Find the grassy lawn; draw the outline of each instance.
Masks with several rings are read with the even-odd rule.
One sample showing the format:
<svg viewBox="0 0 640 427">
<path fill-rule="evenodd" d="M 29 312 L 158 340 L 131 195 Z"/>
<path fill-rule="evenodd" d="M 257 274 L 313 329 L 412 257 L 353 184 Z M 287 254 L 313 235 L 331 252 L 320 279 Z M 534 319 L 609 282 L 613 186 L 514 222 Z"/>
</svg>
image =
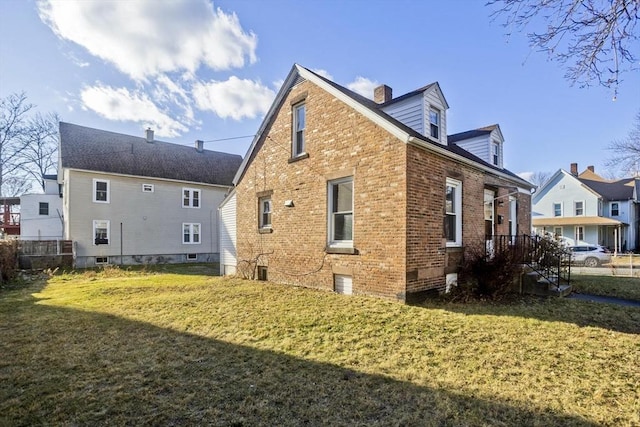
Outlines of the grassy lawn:
<svg viewBox="0 0 640 427">
<path fill-rule="evenodd" d="M 640 425 L 640 309 L 564 299 L 523 299 L 513 303 L 464 305 L 436 302 L 417 307 L 367 297 L 351 297 L 281 285 L 211 277 L 204 269 L 157 272 L 104 271 L 61 275 L 20 288 L 0 290 L 0 425 L 249 425 L 420 425 L 491 426 Z"/>
<path fill-rule="evenodd" d="M 598 295 L 615 297 L 640 301 L 640 278 L 608 276 L 572 275 L 571 279 L 574 291 L 578 293 Z"/>
</svg>

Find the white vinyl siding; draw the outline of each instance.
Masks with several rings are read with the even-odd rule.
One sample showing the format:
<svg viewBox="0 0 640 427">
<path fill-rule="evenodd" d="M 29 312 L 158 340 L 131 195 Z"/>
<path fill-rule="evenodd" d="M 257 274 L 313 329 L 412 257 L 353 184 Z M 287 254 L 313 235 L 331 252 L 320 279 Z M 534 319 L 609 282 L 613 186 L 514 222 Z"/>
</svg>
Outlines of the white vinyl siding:
<svg viewBox="0 0 640 427">
<path fill-rule="evenodd" d="M 235 274 L 237 262 L 236 253 L 236 219 L 237 215 L 236 200 L 236 193 L 234 192 L 222 205 L 220 208 L 220 269 L 222 275 L 230 275 Z"/>
<path fill-rule="evenodd" d="M 410 128 L 421 134 L 425 134 L 425 123 L 423 109 L 423 97 L 417 94 L 416 96 L 390 105 L 384 108 L 383 111 Z"/>
<path fill-rule="evenodd" d="M 440 134 L 438 140 L 440 144 L 447 145 L 446 108 L 442 100 L 439 95 L 439 91 L 433 87 L 431 90 L 425 92 L 424 97 L 424 111 L 425 117 L 429 118 L 429 113 L 431 109 L 438 110 L 440 113 L 440 121 L 439 130 Z M 426 129 L 425 135 L 430 135 L 429 129 Z"/>
</svg>

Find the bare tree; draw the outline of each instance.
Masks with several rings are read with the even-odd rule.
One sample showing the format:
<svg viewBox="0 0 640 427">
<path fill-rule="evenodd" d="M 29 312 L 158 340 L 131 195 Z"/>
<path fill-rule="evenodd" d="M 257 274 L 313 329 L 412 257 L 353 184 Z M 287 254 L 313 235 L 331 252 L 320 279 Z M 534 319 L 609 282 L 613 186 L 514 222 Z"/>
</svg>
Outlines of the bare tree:
<svg viewBox="0 0 640 427">
<path fill-rule="evenodd" d="M 534 172 L 528 180 L 530 182 L 535 185 L 536 189 L 540 188 L 542 185 L 546 183 L 549 178 L 551 178 L 552 174 L 551 172 L 545 172 L 537 171 L 539 172 Z"/>
<path fill-rule="evenodd" d="M 607 162 L 607 166 L 615 168 L 628 175 L 635 176 L 640 176 L 640 110 L 635 117 L 634 123 L 626 138 L 614 141 L 607 148 L 613 153 Z"/>
<path fill-rule="evenodd" d="M 27 114 L 34 106 L 26 101 L 26 94 L 23 92 L 19 94 L 12 94 L 4 98 L 0 99 L 0 195 L 3 195 L 3 183 L 6 178 L 16 173 L 22 165 L 23 159 L 20 158 L 20 154 L 24 148 L 26 142 L 23 137 L 25 130 L 25 123 L 27 118 Z"/>
<path fill-rule="evenodd" d="M 527 34 L 531 47 L 548 53 L 549 57 L 567 66 L 565 77 L 572 82 L 587 87 L 595 81 L 602 86 L 613 88 L 616 96 L 621 74 L 638 69 L 637 58 L 637 45 L 633 46 L 640 37 L 637 25 L 640 15 L 640 0 L 490 0 L 486 4 L 497 8 L 492 12 L 491 17 L 507 16 L 504 25 L 509 36 L 512 30 L 521 31 L 526 27 L 541 27 L 540 32 L 534 31 Z"/>
<path fill-rule="evenodd" d="M 56 164 L 58 124 L 60 120 L 56 113 L 50 113 L 45 116 L 38 113 L 28 120 L 22 136 L 24 143 L 24 147 L 19 155 L 21 165 L 20 170 L 28 177 L 38 182 L 44 191 L 43 176 L 55 170 Z"/>
</svg>

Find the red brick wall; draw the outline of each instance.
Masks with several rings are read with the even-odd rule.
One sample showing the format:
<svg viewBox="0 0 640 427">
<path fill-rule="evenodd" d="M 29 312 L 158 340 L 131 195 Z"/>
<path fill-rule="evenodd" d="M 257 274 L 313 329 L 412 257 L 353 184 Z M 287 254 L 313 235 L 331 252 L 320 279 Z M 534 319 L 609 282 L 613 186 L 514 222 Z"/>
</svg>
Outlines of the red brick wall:
<svg viewBox="0 0 640 427">
<path fill-rule="evenodd" d="M 462 248 L 447 248 L 443 233 L 445 183 L 447 176 L 463 182 L 463 246 L 484 243 L 484 187 L 495 189 L 498 196 L 509 193 L 513 187 L 506 181 L 412 145 L 405 144 L 345 104 L 306 80 L 294 87 L 288 95 L 246 169 L 237 187 L 237 243 L 239 271 L 244 261 L 255 259 L 261 253 L 257 264 L 267 266 L 269 280 L 329 290 L 333 290 L 333 274 L 345 274 L 353 276 L 353 292 L 403 300 L 412 294 L 444 287 L 446 273 L 455 272 L 462 255 Z M 327 181 L 343 176 L 354 176 L 354 244 L 357 254 L 326 254 L 327 234 Z M 292 105 L 303 100 L 306 106 L 306 151 L 309 157 L 291 162 Z M 272 195 L 272 233 L 260 233 L 258 229 L 258 198 L 267 192 Z M 530 228 L 530 196 L 518 194 L 520 233 L 527 233 Z M 498 234 L 508 234 L 508 196 L 496 213 L 504 216 L 504 223 L 495 227 Z M 292 200 L 295 207 L 284 207 L 285 200 Z"/>
<path fill-rule="evenodd" d="M 285 100 L 257 154 L 250 162 L 237 188 L 238 224 L 237 239 L 238 261 L 251 259 L 261 252 L 260 264 L 268 266 L 268 280 L 333 290 L 333 273 L 353 276 L 353 292 L 394 298 L 402 297 L 405 284 L 405 266 L 404 251 L 406 244 L 405 212 L 406 208 L 406 145 L 343 103 L 309 82 L 303 82 L 293 88 Z M 327 180 L 350 175 L 354 177 L 354 245 L 358 254 L 325 254 L 327 239 Z M 310 157 L 291 162 L 291 105 L 305 96 L 306 110 L 306 151 Z M 258 193 L 272 190 L 272 234 L 258 233 Z M 284 207 L 285 200 L 293 200 L 294 207 Z"/>
</svg>

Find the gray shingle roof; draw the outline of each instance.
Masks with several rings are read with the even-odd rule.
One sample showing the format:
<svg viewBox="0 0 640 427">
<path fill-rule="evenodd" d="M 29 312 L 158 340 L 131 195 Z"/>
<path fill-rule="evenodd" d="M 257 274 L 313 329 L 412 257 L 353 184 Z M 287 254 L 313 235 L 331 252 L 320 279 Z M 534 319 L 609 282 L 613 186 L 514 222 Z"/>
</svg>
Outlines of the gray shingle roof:
<svg viewBox="0 0 640 427">
<path fill-rule="evenodd" d="M 614 201 L 619 201 L 632 199 L 634 190 L 635 180 L 632 178 L 627 178 L 611 182 L 604 182 L 579 178 L 578 176 L 578 180 L 602 196 L 605 200 Z"/>
<path fill-rule="evenodd" d="M 381 105 L 338 84 L 310 70 L 305 68 L 310 73 L 314 74 L 317 78 L 321 79 L 355 101 L 358 102 L 373 112 L 407 133 L 412 136 L 419 139 L 428 144 L 434 145 L 479 164 L 485 167 L 505 174 L 516 180 L 522 185 L 526 185 L 532 187 L 530 183 L 509 170 L 499 168 L 491 164 L 458 146 L 452 143 L 445 146 L 440 146 L 413 129 L 387 114 L 381 109 Z M 470 132 L 480 131 L 484 134 L 488 134 L 494 129 L 496 125 L 492 125 L 485 128 L 478 129 Z M 412 96 L 431 87 L 436 83 L 434 83 L 410 93 Z M 449 138 L 447 142 L 452 142 Z M 383 105 L 390 105 L 388 103 Z"/>
<path fill-rule="evenodd" d="M 146 138 L 127 135 L 61 122 L 59 126 L 61 166 L 67 168 L 137 176 L 161 178 L 193 182 L 231 186 L 233 178 L 242 161 L 242 156 L 208 150 L 199 152 L 193 147 L 185 146 L 159 141 L 147 142 Z"/>
</svg>

